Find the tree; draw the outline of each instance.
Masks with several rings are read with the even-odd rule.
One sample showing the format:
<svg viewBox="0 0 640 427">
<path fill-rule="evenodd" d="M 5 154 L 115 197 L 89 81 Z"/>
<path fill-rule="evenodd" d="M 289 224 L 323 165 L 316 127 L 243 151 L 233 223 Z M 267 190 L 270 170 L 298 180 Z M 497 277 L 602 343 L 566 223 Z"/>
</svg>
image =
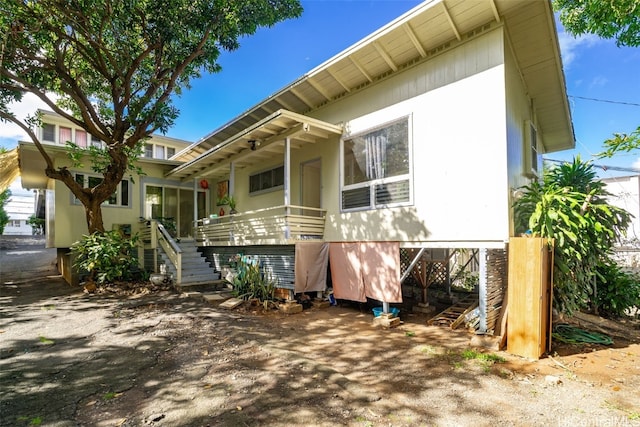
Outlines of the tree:
<svg viewBox="0 0 640 427">
<path fill-rule="evenodd" d="M 569 314 L 586 306 L 593 301 L 593 291 L 599 267 L 610 259 L 612 247 L 625 232 L 630 221 L 630 214 L 622 209 L 608 204 L 606 198 L 609 194 L 605 188 L 606 184 L 597 180 L 593 165 L 588 162 L 584 162 L 578 157 L 571 163 L 564 163 L 545 171 L 542 182 L 535 181 L 524 188 L 524 195 L 514 203 L 516 232 L 521 233 L 530 230 L 534 235 L 547 238 L 553 238 L 555 243 L 554 268 L 554 304 L 561 312 Z"/>
<path fill-rule="evenodd" d="M 640 46 L 640 2 L 636 0 L 617 0 L 613 1 L 591 0 L 553 0 L 554 9 L 559 13 L 560 20 L 567 31 L 576 36 L 587 34 L 594 34 L 606 39 L 615 39 L 618 46 Z"/>
<path fill-rule="evenodd" d="M 615 39 L 618 46 L 640 47 L 640 0 L 617 0 L 613 1 L 591 0 L 554 0 L 553 5 L 564 27 L 570 34 L 577 36 L 588 34 L 593 34 L 605 39 Z M 609 158 L 619 152 L 630 151 L 640 147 L 640 126 L 634 131 L 628 134 L 624 133 L 617 133 L 611 138 L 604 142 L 605 150 L 597 156 L 601 158 L 607 157 Z"/>
<path fill-rule="evenodd" d="M 29 135 L 46 162 L 46 176 L 64 183 L 84 206 L 89 234 L 104 231 L 101 204 L 109 197 L 139 154 L 143 141 L 156 131 L 166 132 L 179 114 L 170 97 L 189 87 L 190 81 L 205 72 L 214 73 L 221 70 L 218 58 L 222 50 L 231 51 L 238 48 L 240 38 L 254 33 L 260 27 L 267 27 L 286 19 L 297 17 L 303 12 L 298 0 L 128 0 L 46 0 L 32 1 L 0 0 L 0 119 L 16 123 Z M 21 121 L 9 110 L 9 104 L 20 100 L 25 92 L 33 93 L 55 112 L 104 142 L 105 149 L 92 153 L 92 168 L 103 175 L 101 182 L 92 188 L 83 188 L 66 167 L 57 169 L 32 128 L 39 123 L 36 116 Z M 73 159 L 79 159 L 77 151 L 70 153 Z"/>
<path fill-rule="evenodd" d="M 9 216 L 5 209 L 5 205 L 9 202 L 12 192 L 8 189 L 3 190 L 5 191 L 0 192 L 0 234 L 1 236 L 4 232 L 5 227 L 9 221 Z"/>
</svg>

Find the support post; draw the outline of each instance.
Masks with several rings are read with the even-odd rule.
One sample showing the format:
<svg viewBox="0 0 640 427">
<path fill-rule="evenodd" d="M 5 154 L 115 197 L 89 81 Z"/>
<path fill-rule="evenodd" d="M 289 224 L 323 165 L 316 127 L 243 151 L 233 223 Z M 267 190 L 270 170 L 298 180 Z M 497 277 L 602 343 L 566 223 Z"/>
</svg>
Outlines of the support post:
<svg viewBox="0 0 640 427">
<path fill-rule="evenodd" d="M 285 239 L 289 239 L 291 234 L 290 229 L 289 223 L 290 207 L 291 200 L 290 199 L 290 163 L 291 159 L 290 150 L 290 138 L 286 136 L 285 140 L 284 155 L 284 194 L 285 216 L 284 235 Z"/>
<path fill-rule="evenodd" d="M 479 251 L 479 324 L 478 333 L 487 333 L 487 293 L 487 249 L 482 247 Z"/>
</svg>

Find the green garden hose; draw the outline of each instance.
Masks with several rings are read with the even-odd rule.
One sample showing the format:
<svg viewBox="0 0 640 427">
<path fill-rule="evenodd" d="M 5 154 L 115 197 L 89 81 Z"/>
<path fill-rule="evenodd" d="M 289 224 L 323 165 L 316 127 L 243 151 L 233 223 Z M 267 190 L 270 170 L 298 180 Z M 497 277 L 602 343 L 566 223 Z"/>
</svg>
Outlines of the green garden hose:
<svg viewBox="0 0 640 427">
<path fill-rule="evenodd" d="M 567 324 L 559 324 L 554 326 L 552 335 L 553 339 L 561 342 L 574 344 L 585 343 L 607 345 L 613 344 L 612 338 L 604 334 L 593 332 L 589 332 Z"/>
</svg>

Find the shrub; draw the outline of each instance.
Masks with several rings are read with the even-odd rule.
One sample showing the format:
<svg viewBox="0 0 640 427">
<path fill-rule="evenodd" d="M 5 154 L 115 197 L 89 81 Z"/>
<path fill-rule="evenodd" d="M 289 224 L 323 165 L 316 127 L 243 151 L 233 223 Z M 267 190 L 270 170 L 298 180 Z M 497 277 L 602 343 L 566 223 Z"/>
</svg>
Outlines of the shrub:
<svg viewBox="0 0 640 427">
<path fill-rule="evenodd" d="M 117 231 L 109 231 L 102 233 L 98 232 L 83 236 L 83 239 L 73 244 L 71 250 L 76 259 L 74 265 L 77 269 L 90 273 L 90 279 L 102 284 L 119 280 L 128 280 L 132 275 L 132 270 L 137 264 L 137 257 L 133 256 L 137 246 L 138 236 L 129 239 L 124 237 Z"/>
<path fill-rule="evenodd" d="M 621 269 L 614 261 L 606 263 L 602 263 L 597 269 L 598 283 L 595 298 L 595 304 L 599 313 L 606 316 L 613 317 L 619 317 L 625 315 L 628 309 L 636 307 L 640 307 L 640 275 L 627 272 Z"/>
<path fill-rule="evenodd" d="M 247 262 L 240 258 L 237 262 L 237 274 L 232 283 L 234 296 L 246 300 L 256 298 L 262 301 L 269 301 L 274 299 L 276 283 L 267 272 L 262 272 L 258 263 Z"/>
</svg>

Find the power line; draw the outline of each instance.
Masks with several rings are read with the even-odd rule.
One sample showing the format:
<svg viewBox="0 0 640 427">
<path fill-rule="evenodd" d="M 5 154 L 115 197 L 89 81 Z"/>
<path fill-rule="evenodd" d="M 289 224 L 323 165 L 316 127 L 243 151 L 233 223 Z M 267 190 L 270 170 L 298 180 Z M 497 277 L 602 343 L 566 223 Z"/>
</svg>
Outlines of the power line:
<svg viewBox="0 0 640 427">
<path fill-rule="evenodd" d="M 592 164 L 592 166 L 601 169 L 605 171 L 612 170 L 612 171 L 631 172 L 635 173 L 640 174 L 640 169 L 636 168 L 626 167 L 613 166 L 607 165 Z M 557 160 L 545 158 L 542 159 L 545 161 L 562 164 L 565 163 L 569 163 L 571 162 L 561 160 Z"/>
<path fill-rule="evenodd" d="M 620 101 L 607 100 L 594 98 L 585 97 L 572 95 L 568 95 L 569 98 L 579 99 L 592 101 L 599 102 L 615 104 L 640 107 L 640 103 L 636 103 Z"/>
</svg>

